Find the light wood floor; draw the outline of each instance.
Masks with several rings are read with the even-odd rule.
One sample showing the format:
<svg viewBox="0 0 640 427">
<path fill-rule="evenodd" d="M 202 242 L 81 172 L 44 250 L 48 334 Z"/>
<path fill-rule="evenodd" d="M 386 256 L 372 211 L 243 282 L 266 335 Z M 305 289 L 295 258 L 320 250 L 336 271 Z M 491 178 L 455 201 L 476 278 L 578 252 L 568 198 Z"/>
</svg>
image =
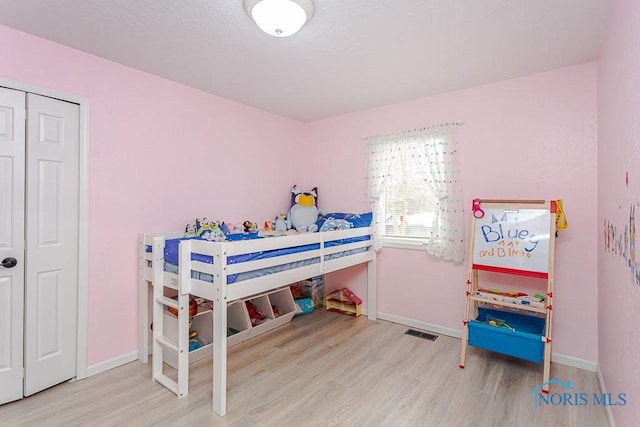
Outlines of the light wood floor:
<svg viewBox="0 0 640 427">
<path fill-rule="evenodd" d="M 373 322 L 363 317 L 357 319 L 320 310 L 308 315 L 295 318 L 291 324 L 231 348 L 229 352 L 228 411 L 225 417 L 216 416 L 211 409 L 211 358 L 206 359 L 191 365 L 189 395 L 181 400 L 151 379 L 151 367 L 136 361 L 81 381 L 65 383 L 20 401 L 0 406 L 0 426 L 212 426 L 527 426 L 608 426 L 605 408 L 598 406 L 578 406 L 570 407 L 534 406 L 533 388 L 542 382 L 542 366 L 469 347 L 465 370 L 458 368 L 460 340 L 442 335 L 434 342 L 403 334 L 408 327 L 384 321 Z M 550 377 L 565 381 L 570 379 L 575 390 L 590 393 L 599 392 L 596 374 L 553 363 Z"/>
</svg>

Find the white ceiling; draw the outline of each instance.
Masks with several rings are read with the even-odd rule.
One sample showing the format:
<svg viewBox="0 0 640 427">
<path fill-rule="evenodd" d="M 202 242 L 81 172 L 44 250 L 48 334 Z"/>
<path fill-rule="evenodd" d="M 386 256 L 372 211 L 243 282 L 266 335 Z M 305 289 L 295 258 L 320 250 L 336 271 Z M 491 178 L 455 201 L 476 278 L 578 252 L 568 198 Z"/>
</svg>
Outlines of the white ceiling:
<svg viewBox="0 0 640 427">
<path fill-rule="evenodd" d="M 288 38 L 275 38 L 262 33 L 244 11 L 243 0 L 0 0 L 0 24 L 10 27 L 274 113 L 306 122 L 317 119 L 591 61 L 597 58 L 607 20 L 610 0 L 314 0 L 316 14 L 298 34 Z"/>
</svg>

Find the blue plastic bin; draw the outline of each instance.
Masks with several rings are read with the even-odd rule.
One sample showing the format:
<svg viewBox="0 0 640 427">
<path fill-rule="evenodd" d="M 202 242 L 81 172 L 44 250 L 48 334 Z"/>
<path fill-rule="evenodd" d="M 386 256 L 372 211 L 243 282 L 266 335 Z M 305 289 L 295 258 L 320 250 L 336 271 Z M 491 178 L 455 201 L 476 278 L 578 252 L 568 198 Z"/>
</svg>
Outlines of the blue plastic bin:
<svg viewBox="0 0 640 427">
<path fill-rule="evenodd" d="M 477 347 L 542 364 L 544 351 L 544 343 L 542 339 L 545 328 L 545 319 L 518 313 L 484 308 L 479 308 L 478 318 L 468 322 L 468 344 Z M 502 327 L 490 325 L 486 321 L 492 318 L 501 319 L 516 331 Z"/>
</svg>

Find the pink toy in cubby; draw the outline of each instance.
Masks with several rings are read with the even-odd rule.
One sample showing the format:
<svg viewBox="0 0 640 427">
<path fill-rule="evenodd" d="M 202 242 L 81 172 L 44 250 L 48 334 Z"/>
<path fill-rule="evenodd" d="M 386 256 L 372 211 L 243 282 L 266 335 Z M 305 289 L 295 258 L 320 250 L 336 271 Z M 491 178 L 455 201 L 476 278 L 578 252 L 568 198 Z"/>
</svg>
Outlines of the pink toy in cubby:
<svg viewBox="0 0 640 427">
<path fill-rule="evenodd" d="M 249 301 L 245 301 L 245 302 L 247 309 L 252 325 L 252 326 L 256 326 L 262 323 L 262 321 L 266 318 L 266 314 L 261 312 L 257 308 L 253 303 Z"/>
</svg>

